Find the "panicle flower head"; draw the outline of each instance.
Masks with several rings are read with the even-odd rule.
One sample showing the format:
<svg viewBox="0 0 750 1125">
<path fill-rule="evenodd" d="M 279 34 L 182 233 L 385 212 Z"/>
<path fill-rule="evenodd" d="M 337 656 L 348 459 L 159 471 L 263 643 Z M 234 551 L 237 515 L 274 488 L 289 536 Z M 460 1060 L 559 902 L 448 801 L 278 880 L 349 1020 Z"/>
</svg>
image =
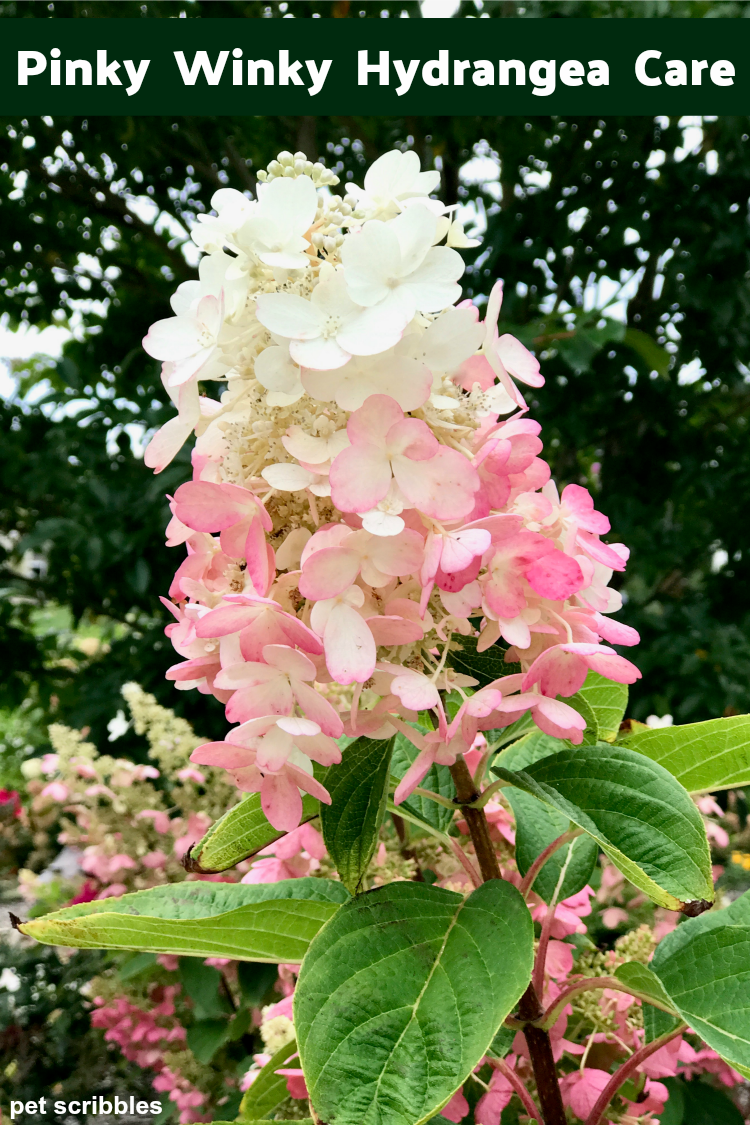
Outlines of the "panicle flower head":
<svg viewBox="0 0 750 1125">
<path fill-rule="evenodd" d="M 338 761 L 337 738 L 365 733 L 378 739 L 407 731 L 420 752 L 395 798 L 404 801 L 434 762 L 450 764 L 484 731 L 510 725 L 526 712 L 548 734 L 580 744 L 585 723 L 561 697 L 574 696 L 590 673 L 631 684 L 640 672 L 610 646 L 638 643 L 635 631 L 608 618 L 622 603 L 608 580 L 626 565 L 627 548 L 601 539 L 611 528 L 586 489 L 573 482 L 558 493 L 520 387 L 544 385 L 537 357 L 499 325 L 504 287 L 498 279 L 488 295 L 485 316 L 461 297 L 462 249 L 474 244 L 434 194 L 440 175 L 422 170 L 415 152 L 394 150 L 374 161 L 363 182 L 336 195 L 337 176 L 300 153 L 282 153 L 261 174 L 257 197 L 223 188 L 212 199 L 215 214 L 200 216 L 192 237 L 204 254 L 196 280 L 182 284 L 172 300 L 174 316 L 155 323 L 143 344 L 162 364 L 162 379 L 178 413 L 152 438 L 145 460 L 159 473 L 194 432 L 193 478 L 172 497 L 168 542 L 186 550 L 170 589 L 168 634 L 180 659 L 167 673 L 178 689 L 214 694 L 236 726 L 223 741 L 196 748 L 192 763 L 223 767 L 241 790 L 259 791 L 269 821 L 287 832 L 300 822 L 303 791 L 328 800 L 314 767 Z M 516 671 L 471 694 L 477 682 L 455 676 L 450 657 L 465 642 L 482 651 L 499 642 Z M 440 694 L 458 687 L 465 701 L 449 725 Z M 420 736 L 410 724 L 424 708 L 435 712 L 437 730 Z M 212 381 L 220 386 L 216 397 L 204 393 Z"/>
</svg>

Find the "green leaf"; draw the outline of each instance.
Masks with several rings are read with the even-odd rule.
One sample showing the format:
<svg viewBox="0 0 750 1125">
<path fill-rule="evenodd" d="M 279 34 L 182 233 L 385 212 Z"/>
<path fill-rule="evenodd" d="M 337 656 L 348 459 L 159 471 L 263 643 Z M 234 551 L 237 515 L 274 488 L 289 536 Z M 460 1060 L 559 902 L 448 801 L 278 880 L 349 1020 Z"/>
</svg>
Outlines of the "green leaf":
<svg viewBox="0 0 750 1125">
<path fill-rule="evenodd" d="M 450 649 L 447 662 L 458 672 L 476 678 L 479 688 L 499 678 L 520 671 L 520 665 L 504 663 L 506 649 L 496 642 L 483 652 L 477 652 L 478 638 L 460 636 L 460 634 L 453 634 L 452 641 L 459 647 Z"/>
<path fill-rule="evenodd" d="M 686 792 L 664 768 L 623 746 L 602 743 L 565 750 L 530 765 L 526 771 L 513 771 L 494 765 L 491 772 L 560 812 L 594 838 L 605 853 L 635 886 L 646 892 L 658 904 L 677 911 L 686 903 L 714 899 L 709 849 L 702 818 Z"/>
<path fill-rule="evenodd" d="M 188 1047 L 198 1061 L 204 1064 L 209 1064 L 216 1053 L 229 1037 L 229 1022 L 225 1019 L 204 1019 L 196 1022 L 187 1030 L 186 1040 Z"/>
<path fill-rule="evenodd" d="M 455 816 L 453 811 L 428 798 L 413 795 L 401 806 L 438 831 L 445 832 Z M 391 773 L 400 780 L 414 761 L 419 751 L 402 733 L 396 734 L 391 764 Z M 433 765 L 421 783 L 420 787 L 437 793 L 451 800 L 457 795 L 448 766 Z"/>
<path fill-rule="evenodd" d="M 750 893 L 745 893 L 724 910 L 710 912 L 684 922 L 662 940 L 653 957 L 651 967 L 683 1020 L 716 1051 L 744 1074 L 750 1067 Z"/>
<path fill-rule="evenodd" d="M 184 861 L 187 870 L 200 873 L 217 873 L 231 868 L 285 835 L 271 826 L 261 808 L 260 794 L 249 794 L 214 823 L 201 840 L 190 849 Z M 301 824 L 310 820 L 319 814 L 319 801 L 306 793 L 303 797 L 303 811 Z"/>
<path fill-rule="evenodd" d="M 539 729 L 534 722 L 531 712 L 527 711 L 517 720 L 508 727 L 490 730 L 484 732 L 488 744 L 499 749 L 506 747 L 528 733 L 539 732 Z"/>
<path fill-rule="evenodd" d="M 238 982 L 240 986 L 243 1002 L 250 1007 L 256 1007 L 260 1005 L 269 990 L 275 982 L 278 972 L 275 965 L 255 962 L 240 962 L 238 966 Z"/>
<path fill-rule="evenodd" d="M 269 884 L 237 884 L 185 882 L 64 908 L 24 924 L 21 931 L 41 942 L 79 948 L 137 949 L 157 953 L 184 954 L 197 957 L 220 956 L 240 960 L 299 963 L 318 930 L 349 896 L 343 886 L 335 881 L 310 877 Z"/>
<path fill-rule="evenodd" d="M 731 788 L 750 784 L 750 715 L 739 715 L 680 726 L 643 730 L 628 737 L 621 743 L 655 761 L 665 768 L 692 794 Z"/>
<path fill-rule="evenodd" d="M 513 789 L 506 794 L 511 804 L 516 821 L 516 863 L 523 876 L 543 850 L 571 827 L 568 818 L 520 789 Z M 547 860 L 534 881 L 534 889 L 547 903 L 551 902 L 564 868 L 565 872 L 562 884 L 557 896 L 559 901 L 577 893 L 590 881 L 599 856 L 599 846 L 591 836 L 584 834 L 560 848 Z"/>
<path fill-rule="evenodd" d="M 531 731 L 521 737 L 503 750 L 495 757 L 493 765 L 513 770 L 525 769 L 532 764 L 569 748 L 569 744 L 565 741 L 546 734 L 533 725 Z"/>
<path fill-rule="evenodd" d="M 507 1027 L 503 1023 L 500 1027 L 486 1053 L 493 1058 L 504 1058 L 510 1051 L 514 1040 L 517 1033 L 515 1029 Z"/>
<path fill-rule="evenodd" d="M 662 375 L 666 374 L 669 369 L 670 357 L 666 350 L 658 345 L 650 336 L 640 330 L 632 328 L 627 328 L 623 336 L 624 343 L 634 350 L 650 368 Z"/>
<path fill-rule="evenodd" d="M 387 802 L 393 740 L 378 740 L 361 737 L 345 749 L 340 764 L 328 769 L 327 786 L 332 804 L 322 806 L 320 811 L 321 825 L 324 841 L 344 885 L 353 895 L 361 891 L 362 881 L 376 849 Z"/>
<path fill-rule="evenodd" d="M 598 732 L 598 738 L 607 742 L 614 741 L 624 717 L 628 700 L 628 685 L 616 683 L 590 670 L 583 687 L 573 696 L 564 700 L 573 707 L 591 724 L 590 729 Z"/>
<path fill-rule="evenodd" d="M 126 981 L 131 980 L 156 964 L 156 956 L 152 953 L 136 953 L 123 962 L 119 970 L 118 974 L 121 981 Z"/>
<path fill-rule="evenodd" d="M 501 880 L 486 882 L 465 899 L 449 891 L 412 882 L 397 882 L 360 896 L 345 905 L 317 937 L 303 963 L 294 1000 L 295 1023 L 303 1069 L 313 1105 L 322 1121 L 336 1120 L 337 1125 L 421 1125 L 440 1111 L 485 1053 L 503 1021 L 529 983 L 533 953 L 533 930 L 529 912 L 516 888 Z"/>
<path fill-rule="evenodd" d="M 723 1091 L 697 1079 L 687 1082 L 679 1078 L 660 1079 L 669 1090 L 669 1098 L 664 1111 L 659 1114 L 660 1125 L 721 1125 L 744 1125 L 744 1118 L 732 1101 Z"/>
<path fill-rule="evenodd" d="M 183 989 L 192 1000 L 195 1006 L 195 1016 L 198 1021 L 215 1019 L 227 1015 L 231 1010 L 226 997 L 219 993 L 222 977 L 221 973 L 214 967 L 206 965 L 197 957 L 180 957 L 179 964 L 179 976 Z"/>
<path fill-rule="evenodd" d="M 228 1034 L 229 1041 L 235 1041 L 242 1038 L 249 1029 L 252 1023 L 253 1014 L 251 1008 L 241 1008 L 231 1021 L 229 1025 Z"/>
<path fill-rule="evenodd" d="M 619 966 L 615 971 L 614 975 L 636 995 L 647 1003 L 656 1005 L 673 1015 L 677 1014 L 658 977 L 645 965 L 637 961 L 629 961 Z"/>
<path fill-rule="evenodd" d="M 242 1098 L 238 1120 L 243 1122 L 266 1118 L 289 1096 L 285 1077 L 277 1075 L 276 1071 L 286 1063 L 297 1050 L 297 1041 L 293 1040 L 278 1050 L 260 1071 Z"/>
</svg>

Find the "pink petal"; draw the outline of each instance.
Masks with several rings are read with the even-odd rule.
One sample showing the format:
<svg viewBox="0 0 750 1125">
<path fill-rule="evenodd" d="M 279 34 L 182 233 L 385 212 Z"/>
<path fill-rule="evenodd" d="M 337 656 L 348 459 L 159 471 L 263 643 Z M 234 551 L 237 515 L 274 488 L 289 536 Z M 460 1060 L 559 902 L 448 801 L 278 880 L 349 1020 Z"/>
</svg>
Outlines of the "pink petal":
<svg viewBox="0 0 750 1125">
<path fill-rule="evenodd" d="M 436 685 L 425 676 L 417 673 L 406 673 L 393 678 L 390 691 L 399 698 L 405 707 L 413 711 L 430 709 L 437 706 L 440 698 Z"/>
<path fill-rule="evenodd" d="M 331 804 L 331 797 L 325 787 L 304 770 L 290 763 L 286 768 L 287 773 L 294 779 L 298 787 L 302 789 L 326 804 Z"/>
<path fill-rule="evenodd" d="M 376 647 L 373 635 L 364 619 L 351 607 L 343 603 L 334 606 L 329 614 L 324 633 L 324 644 L 327 668 L 334 680 L 343 685 L 355 682 L 365 682 L 373 673 L 376 657 Z"/>
<path fill-rule="evenodd" d="M 300 680 L 296 680 L 291 684 L 297 701 L 307 717 L 317 723 L 324 734 L 332 738 L 339 738 L 343 733 L 343 724 L 339 715 L 328 701 L 316 690 Z"/>
<path fill-rule="evenodd" d="M 303 566 L 299 584 L 300 593 L 305 597 L 315 600 L 323 600 L 335 597 L 349 587 L 357 577 L 360 567 L 360 556 L 355 550 L 339 547 L 331 547 L 316 551 L 309 555 Z"/>
<path fill-rule="evenodd" d="M 255 760 L 255 751 L 226 742 L 212 742 L 201 745 L 192 752 L 189 760 L 197 764 L 217 766 L 226 769 L 233 769 L 242 768 L 253 764 Z"/>
<path fill-rule="evenodd" d="M 524 677 L 522 685 L 525 692 L 538 681 L 543 695 L 554 698 L 559 695 L 568 696 L 575 694 L 583 685 L 588 671 L 588 661 L 581 653 L 568 651 L 568 647 L 558 645 L 544 651 L 533 663 Z"/>
<path fill-rule="evenodd" d="M 351 415 L 347 424 L 347 432 L 352 444 L 370 444 L 384 447 L 386 436 L 391 427 L 404 419 L 403 411 L 393 399 L 384 395 L 371 395 L 362 406 Z"/>
<path fill-rule="evenodd" d="M 228 702 L 226 708 L 226 716 L 229 722 L 243 723 L 255 718 L 270 715 L 291 715 L 294 705 L 294 700 L 291 688 L 285 676 L 280 675 L 264 683 L 237 690 Z"/>
<path fill-rule="evenodd" d="M 263 658 L 267 663 L 289 675 L 304 680 L 315 680 L 316 668 L 312 661 L 303 654 L 288 646 L 271 644 L 263 647 Z"/>
<path fill-rule="evenodd" d="M 439 568 L 445 573 L 454 573 L 466 569 L 476 556 L 481 556 L 489 547 L 491 543 L 491 535 L 489 531 L 480 529 L 472 529 L 459 532 L 446 536 Z"/>
<path fill-rule="evenodd" d="M 520 341 L 511 335 L 505 334 L 498 339 L 495 346 L 496 351 L 503 365 L 510 375 L 531 386 L 540 387 L 544 385 L 545 379 L 540 373 L 540 366 L 539 362 Z"/>
<path fill-rule="evenodd" d="M 412 460 L 422 461 L 432 458 L 438 450 L 439 445 L 432 432 L 425 422 L 412 418 L 403 418 L 393 425 L 387 433 L 386 439 L 389 455 L 402 455 Z"/>
<path fill-rule="evenodd" d="M 393 474 L 401 490 L 410 502 L 427 515 L 440 520 L 457 520 L 466 517 L 474 508 L 474 493 L 480 488 L 480 481 L 476 471 L 466 458 L 456 450 L 441 445 L 438 452 L 427 461 L 414 461 L 404 457 L 395 458 L 393 462 Z"/>
<path fill-rule="evenodd" d="M 566 738 L 575 744 L 579 744 L 582 740 L 582 733 L 586 725 L 585 719 L 575 710 L 560 700 L 544 697 L 539 697 L 539 704 L 533 709 L 532 716 L 536 725 L 545 733 L 558 738 Z"/>
<path fill-rule="evenodd" d="M 617 644 L 629 646 L 640 643 L 640 637 L 637 631 L 621 622 L 614 620 L 600 613 L 594 613 L 594 626 L 601 637 L 613 644 Z"/>
<path fill-rule="evenodd" d="M 553 601 L 563 601 L 579 591 L 585 584 L 583 573 L 577 561 L 561 551 L 556 550 L 535 562 L 525 572 L 525 577 L 536 593 Z"/>
<path fill-rule="evenodd" d="M 235 485 L 214 483 L 203 481 L 189 481 L 179 487 L 175 494 L 175 514 L 183 523 L 197 531 L 214 532 L 223 530 L 249 515 L 258 505 L 252 493 Z"/>
<path fill-rule="evenodd" d="M 641 672 L 634 664 L 621 656 L 596 653 L 588 658 L 589 668 L 603 676 L 618 683 L 632 684 L 641 678 Z"/>
<path fill-rule="evenodd" d="M 384 616 L 374 616 L 367 619 L 367 624 L 376 644 L 381 645 L 407 644 L 422 638 L 424 634 L 424 628 L 417 623 L 392 614 Z"/>
<path fill-rule="evenodd" d="M 577 533 L 577 542 L 594 560 L 615 571 L 625 571 L 625 562 L 612 547 L 602 542 L 592 534 L 579 529 Z"/>
<path fill-rule="evenodd" d="M 435 749 L 431 747 L 420 752 L 399 783 L 394 794 L 394 804 L 398 805 L 408 798 L 408 797 L 424 778 L 434 762 Z"/>
<path fill-rule="evenodd" d="M 383 448 L 375 445 L 365 445 L 360 443 L 344 449 L 332 462 L 329 474 L 333 504 L 343 512 L 365 512 L 376 506 L 387 494 L 392 479 L 391 466 Z"/>
<path fill-rule="evenodd" d="M 302 815 L 302 800 L 297 786 L 292 779 L 285 774 L 269 774 L 264 777 L 261 786 L 261 805 L 264 813 L 273 827 L 280 831 L 290 831 L 298 826 Z"/>
</svg>

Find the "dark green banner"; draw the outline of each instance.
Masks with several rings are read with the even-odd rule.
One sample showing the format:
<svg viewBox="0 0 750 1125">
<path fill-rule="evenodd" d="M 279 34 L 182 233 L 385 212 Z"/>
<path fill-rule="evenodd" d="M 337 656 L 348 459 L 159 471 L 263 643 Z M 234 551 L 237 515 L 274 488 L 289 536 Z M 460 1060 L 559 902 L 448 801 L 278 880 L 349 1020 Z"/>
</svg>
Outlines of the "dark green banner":
<svg viewBox="0 0 750 1125">
<path fill-rule="evenodd" d="M 140 19 L 3 19 L 0 53 L 0 112 L 7 114 L 354 114 L 359 115 L 414 114 L 738 114 L 750 110 L 750 20 L 631 19 L 478 20 L 195 19 Z"/>
</svg>

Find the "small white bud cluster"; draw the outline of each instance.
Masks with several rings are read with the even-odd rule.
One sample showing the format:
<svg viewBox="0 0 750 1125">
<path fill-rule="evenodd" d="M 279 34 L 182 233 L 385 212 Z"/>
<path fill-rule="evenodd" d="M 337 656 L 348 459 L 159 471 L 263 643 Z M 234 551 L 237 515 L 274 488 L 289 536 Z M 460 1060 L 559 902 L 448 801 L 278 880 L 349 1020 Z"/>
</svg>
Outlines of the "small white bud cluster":
<svg viewBox="0 0 750 1125">
<path fill-rule="evenodd" d="M 276 159 L 270 162 L 266 170 L 258 171 L 258 179 L 262 182 L 270 182 L 280 177 L 293 179 L 303 175 L 309 177 L 317 187 L 334 186 L 339 183 L 339 178 L 321 162 L 311 162 L 303 152 L 297 152 L 293 154 L 287 151 L 282 151 Z"/>
</svg>

